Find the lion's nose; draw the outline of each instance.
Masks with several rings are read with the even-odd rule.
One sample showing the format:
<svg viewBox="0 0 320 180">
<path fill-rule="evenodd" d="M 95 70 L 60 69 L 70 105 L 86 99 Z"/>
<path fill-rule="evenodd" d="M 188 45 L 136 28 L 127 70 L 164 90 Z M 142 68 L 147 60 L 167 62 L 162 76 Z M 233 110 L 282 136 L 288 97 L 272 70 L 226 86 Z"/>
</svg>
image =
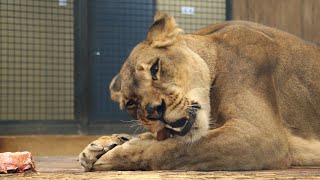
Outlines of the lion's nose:
<svg viewBox="0 0 320 180">
<path fill-rule="evenodd" d="M 161 106 L 159 105 L 153 105 L 149 103 L 148 103 L 145 108 L 146 111 L 148 115 L 151 115 L 157 111 L 157 109 Z"/>
<path fill-rule="evenodd" d="M 159 120 L 163 115 L 164 111 L 164 107 L 163 103 L 159 105 L 154 105 L 149 103 L 145 106 L 145 110 L 147 114 L 147 118 L 150 120 Z"/>
</svg>

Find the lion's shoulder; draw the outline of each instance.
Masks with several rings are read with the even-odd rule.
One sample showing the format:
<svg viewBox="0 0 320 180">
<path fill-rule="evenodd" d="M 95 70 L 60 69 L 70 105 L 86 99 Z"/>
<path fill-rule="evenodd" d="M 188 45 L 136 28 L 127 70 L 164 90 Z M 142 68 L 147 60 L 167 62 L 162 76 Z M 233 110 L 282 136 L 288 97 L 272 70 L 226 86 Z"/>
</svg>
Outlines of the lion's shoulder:
<svg viewBox="0 0 320 180">
<path fill-rule="evenodd" d="M 237 20 L 233 21 L 227 21 L 218 23 L 201 29 L 192 33 L 193 35 L 208 36 L 219 36 L 227 34 L 227 35 L 231 35 L 234 37 L 239 36 L 245 38 L 249 38 L 242 35 L 248 35 L 248 32 L 251 36 L 255 36 L 255 35 L 259 36 L 263 35 L 265 37 L 269 39 L 273 39 L 277 36 L 281 35 L 282 36 L 289 34 L 282 31 L 260 24 L 252 22 L 246 21 Z"/>
<path fill-rule="evenodd" d="M 192 33 L 194 35 L 202 35 L 202 36 L 211 34 L 219 31 L 226 28 L 226 27 L 231 25 L 233 24 L 229 21 L 227 21 L 223 22 L 217 23 L 207 27 L 203 28 L 200 29 Z"/>
<path fill-rule="evenodd" d="M 222 31 L 229 30 L 229 29 L 251 27 L 251 28 L 253 27 L 257 29 L 259 28 L 266 27 L 266 26 L 256 23 L 248 21 L 237 20 L 233 20 L 231 21 L 226 21 L 217 23 L 200 29 L 192 33 L 192 34 L 197 35 L 208 35 Z"/>
<path fill-rule="evenodd" d="M 235 40 L 242 43 L 242 44 L 256 42 L 263 42 L 267 41 L 280 42 L 291 41 L 297 44 L 307 44 L 314 47 L 319 48 L 317 44 L 306 41 L 298 37 L 293 34 L 283 31 L 282 30 L 257 23 L 248 21 L 236 20 L 228 21 L 217 23 L 207 27 L 203 28 L 190 34 L 194 35 L 203 36 L 210 38 L 214 38 L 218 39 L 223 40 L 223 42 L 227 43 Z"/>
</svg>

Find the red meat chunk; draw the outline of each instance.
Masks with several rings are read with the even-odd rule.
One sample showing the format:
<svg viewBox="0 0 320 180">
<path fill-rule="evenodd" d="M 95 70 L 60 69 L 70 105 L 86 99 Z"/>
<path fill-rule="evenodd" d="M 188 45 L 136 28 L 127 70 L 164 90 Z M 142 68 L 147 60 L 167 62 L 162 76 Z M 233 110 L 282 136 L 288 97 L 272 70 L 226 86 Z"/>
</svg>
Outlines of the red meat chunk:
<svg viewBox="0 0 320 180">
<path fill-rule="evenodd" d="M 28 170 L 36 171 L 35 170 L 35 164 L 33 160 L 32 161 L 32 156 L 30 152 L 24 151 L 26 152 L 10 152 L 0 153 L 0 173 L 17 173 L 24 172 Z"/>
</svg>

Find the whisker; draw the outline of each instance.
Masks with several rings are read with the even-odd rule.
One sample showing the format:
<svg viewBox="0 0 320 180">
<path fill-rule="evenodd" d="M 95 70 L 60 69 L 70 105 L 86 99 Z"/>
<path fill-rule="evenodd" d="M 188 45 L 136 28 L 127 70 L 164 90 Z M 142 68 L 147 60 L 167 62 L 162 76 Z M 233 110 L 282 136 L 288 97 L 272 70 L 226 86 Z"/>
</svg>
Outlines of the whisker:
<svg viewBox="0 0 320 180">
<path fill-rule="evenodd" d="M 142 124 L 137 123 L 136 124 L 132 124 L 130 127 L 142 126 L 140 125 Z"/>
<path fill-rule="evenodd" d="M 142 126 L 141 125 L 139 120 L 133 120 L 135 119 L 131 120 L 120 120 L 121 122 L 130 123 L 131 124 L 130 127 L 131 128 L 138 126 Z"/>
<path fill-rule="evenodd" d="M 134 120 L 119 120 L 122 122 L 128 123 L 140 121 L 138 120 L 132 119 Z"/>
<path fill-rule="evenodd" d="M 140 128 L 143 126 L 141 125 L 139 126 L 138 126 L 134 132 L 135 135 L 136 133 L 139 129 Z"/>
</svg>

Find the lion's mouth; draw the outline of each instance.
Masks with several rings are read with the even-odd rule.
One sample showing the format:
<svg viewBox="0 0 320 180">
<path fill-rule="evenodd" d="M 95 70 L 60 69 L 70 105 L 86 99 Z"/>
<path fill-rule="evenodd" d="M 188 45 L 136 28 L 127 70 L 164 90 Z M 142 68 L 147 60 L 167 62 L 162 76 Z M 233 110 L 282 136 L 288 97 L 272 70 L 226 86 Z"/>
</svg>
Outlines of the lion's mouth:
<svg viewBox="0 0 320 180">
<path fill-rule="evenodd" d="M 165 120 L 164 117 L 165 111 L 166 109 L 164 100 L 163 100 L 158 112 L 158 114 L 161 116 L 157 118 L 149 118 L 151 117 L 147 118 L 152 121 L 158 120 L 162 122 L 163 123 L 165 127 L 159 131 L 157 133 L 157 140 L 160 141 L 164 140 L 170 137 L 175 135 L 184 136 L 190 131 L 192 127 L 195 122 L 197 115 L 197 111 L 201 108 L 199 104 L 197 103 L 193 103 L 188 109 L 188 113 L 189 117 L 186 117 L 182 118 L 170 123 Z"/>
<path fill-rule="evenodd" d="M 158 141 L 161 141 L 166 139 L 174 135 L 185 136 L 191 129 L 195 121 L 195 118 L 191 118 L 187 119 L 188 118 L 182 118 L 173 123 L 171 123 L 165 124 L 165 127 L 157 133 L 157 137 L 156 137 Z M 176 124 L 174 123 L 179 122 L 178 124 L 184 124 L 181 126 L 174 126 L 173 128 L 173 124 Z"/>
</svg>

